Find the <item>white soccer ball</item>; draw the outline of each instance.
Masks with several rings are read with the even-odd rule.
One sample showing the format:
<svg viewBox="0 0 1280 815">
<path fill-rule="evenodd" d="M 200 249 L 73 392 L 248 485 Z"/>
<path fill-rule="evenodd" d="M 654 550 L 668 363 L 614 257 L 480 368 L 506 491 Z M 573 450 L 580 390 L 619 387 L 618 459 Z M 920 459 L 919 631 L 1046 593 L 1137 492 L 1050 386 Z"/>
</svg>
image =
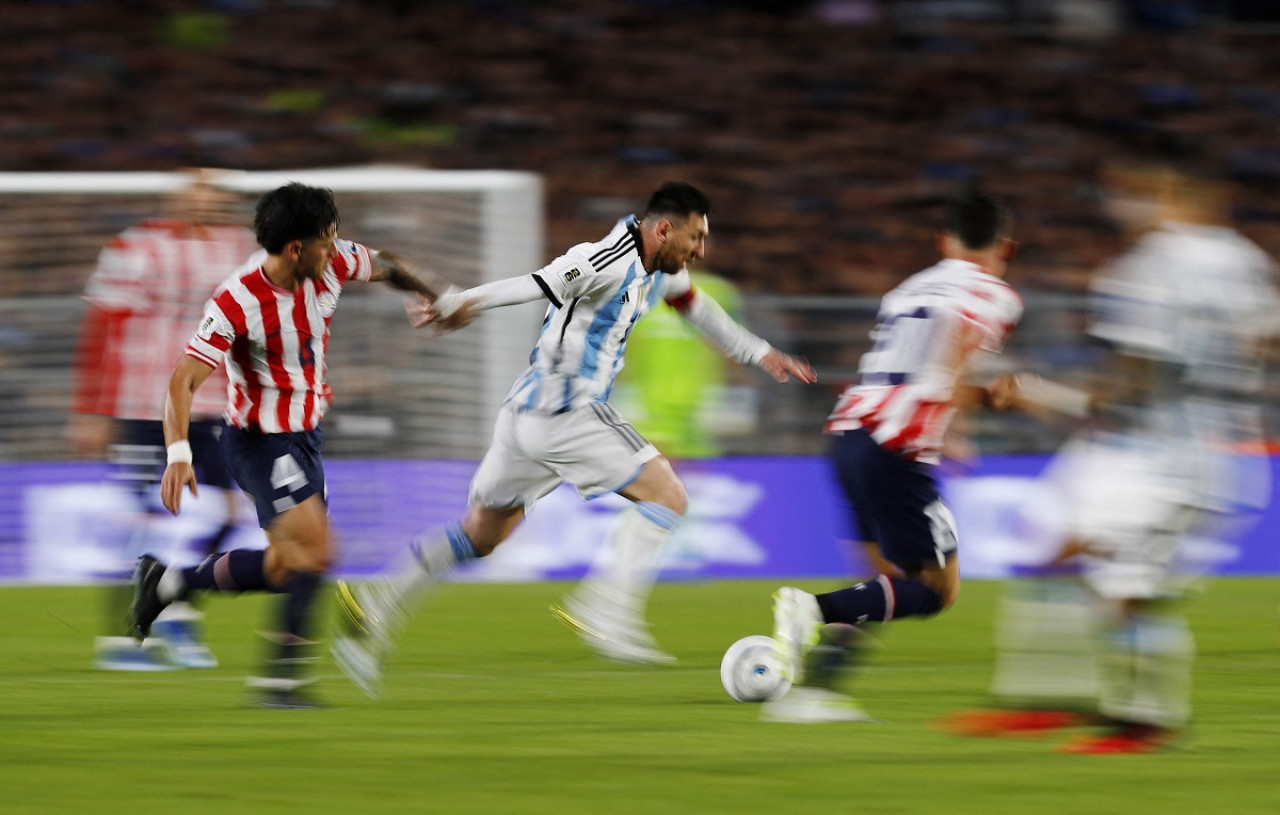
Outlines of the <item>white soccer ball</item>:
<svg viewBox="0 0 1280 815">
<path fill-rule="evenodd" d="M 764 635 L 752 635 L 738 640 L 729 647 L 721 662 L 721 678 L 723 686 L 733 700 L 740 702 L 761 702 L 777 699 L 787 692 L 791 685 L 791 678 L 785 675 L 782 665 L 776 656 L 774 639 Z"/>
</svg>

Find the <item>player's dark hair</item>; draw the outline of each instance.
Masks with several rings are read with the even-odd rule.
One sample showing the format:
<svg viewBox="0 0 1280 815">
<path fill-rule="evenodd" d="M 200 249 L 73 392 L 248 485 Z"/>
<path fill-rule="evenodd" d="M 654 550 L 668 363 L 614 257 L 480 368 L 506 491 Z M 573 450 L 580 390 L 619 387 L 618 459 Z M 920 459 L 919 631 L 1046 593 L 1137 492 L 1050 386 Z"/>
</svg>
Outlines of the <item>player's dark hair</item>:
<svg viewBox="0 0 1280 815">
<path fill-rule="evenodd" d="M 952 203 L 946 227 L 947 232 L 955 235 L 966 249 L 979 250 L 992 246 L 998 238 L 1006 236 L 1009 230 L 1010 216 L 1008 209 L 997 199 L 985 193 L 970 191 Z"/>
<path fill-rule="evenodd" d="M 271 254 L 279 254 L 288 243 L 297 240 L 310 240 L 320 238 L 339 221 L 338 210 L 331 190 L 293 182 L 263 195 L 256 204 L 254 226 L 258 243 Z"/>
<path fill-rule="evenodd" d="M 644 216 L 655 215 L 672 215 L 686 217 L 693 215 L 709 215 L 711 211 L 710 201 L 704 193 L 692 184 L 681 181 L 669 181 L 662 184 L 651 196 L 644 212 Z"/>
</svg>

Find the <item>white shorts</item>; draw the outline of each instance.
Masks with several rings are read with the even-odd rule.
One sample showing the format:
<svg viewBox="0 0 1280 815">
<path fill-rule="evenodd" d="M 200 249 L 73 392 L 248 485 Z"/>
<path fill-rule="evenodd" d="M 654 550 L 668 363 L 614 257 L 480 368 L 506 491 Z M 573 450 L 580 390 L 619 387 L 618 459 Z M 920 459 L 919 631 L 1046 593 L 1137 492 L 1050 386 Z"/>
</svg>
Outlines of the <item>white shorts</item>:
<svg viewBox="0 0 1280 815">
<path fill-rule="evenodd" d="M 1202 528 L 1213 514 L 1204 507 L 1201 468 L 1197 466 L 1196 448 L 1190 441 L 1178 446 L 1138 434 L 1097 434 L 1075 438 L 1064 447 L 1046 473 L 1047 481 L 1059 491 L 1067 508 L 1071 534 L 1107 554 L 1084 557 L 1084 579 L 1100 596 L 1111 599 L 1154 598 L 1181 591 L 1191 576 L 1185 572 L 1182 550 L 1185 539 Z"/>
<path fill-rule="evenodd" d="M 587 499 L 621 490 L 637 477 L 644 464 L 659 455 L 657 449 L 647 441 L 608 404 L 591 403 L 583 407 L 553 415 L 517 410 L 509 404 L 503 406 L 497 419 L 491 444 L 471 483 L 469 501 L 471 506 L 501 509 L 523 506 L 527 508 L 563 482 L 569 482 Z"/>
</svg>

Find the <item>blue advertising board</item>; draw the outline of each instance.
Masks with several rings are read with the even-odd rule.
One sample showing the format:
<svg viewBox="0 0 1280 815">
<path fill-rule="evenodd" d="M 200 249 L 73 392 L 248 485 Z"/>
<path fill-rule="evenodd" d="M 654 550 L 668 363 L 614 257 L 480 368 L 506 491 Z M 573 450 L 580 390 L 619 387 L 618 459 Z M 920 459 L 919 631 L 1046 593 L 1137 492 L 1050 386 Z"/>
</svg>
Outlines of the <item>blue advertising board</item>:
<svg viewBox="0 0 1280 815">
<path fill-rule="evenodd" d="M 858 548 L 847 541 L 850 520 L 830 477 L 826 460 L 819 457 L 714 459 L 677 465 L 690 494 L 690 512 L 664 554 L 664 579 L 829 577 L 843 579 L 866 573 Z M 128 499 L 106 480 L 103 465 L 83 463 L 0 463 L 0 477 L 8 487 L 0 492 L 0 580 L 7 582 L 70 583 L 90 581 L 123 568 L 131 556 L 123 541 L 129 538 Z M 417 535 L 433 532 L 463 512 L 474 462 L 423 460 L 334 460 L 327 462 L 331 516 L 340 552 L 338 572 L 352 577 L 372 573 Z M 963 474 L 943 475 L 944 490 L 959 528 L 962 572 L 969 578 L 998 578 L 1017 573 L 1055 544 L 1056 525 L 1045 521 L 1043 485 L 1038 477 L 1049 459 L 1043 456 L 992 456 Z M 520 581 L 576 578 L 586 570 L 613 529 L 625 500 L 614 496 L 584 502 L 571 487 L 563 486 L 539 502 L 510 541 L 459 577 L 463 579 Z M 1273 540 L 1280 510 L 1275 503 L 1223 538 L 1196 542 L 1213 572 L 1220 574 L 1280 575 L 1280 549 Z M 181 517 L 156 516 L 141 545 L 176 559 L 196 557 L 190 542 L 216 529 L 221 501 L 206 488 L 198 500 L 187 500 Z M 263 546 L 265 542 L 246 501 L 230 546 Z M 1274 484 L 1277 460 L 1269 459 Z"/>
</svg>

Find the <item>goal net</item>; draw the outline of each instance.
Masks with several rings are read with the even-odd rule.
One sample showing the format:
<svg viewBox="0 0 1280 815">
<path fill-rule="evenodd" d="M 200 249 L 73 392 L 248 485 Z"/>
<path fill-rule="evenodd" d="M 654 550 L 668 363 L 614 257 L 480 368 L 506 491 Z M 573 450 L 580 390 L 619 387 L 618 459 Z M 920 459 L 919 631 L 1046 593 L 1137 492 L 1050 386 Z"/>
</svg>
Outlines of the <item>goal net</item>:
<svg viewBox="0 0 1280 815">
<path fill-rule="evenodd" d="M 0 173 L 0 461 L 55 461 L 72 457 L 61 438 L 71 400 L 73 353 L 84 306 L 81 295 L 102 246 L 124 228 L 163 212 L 163 196 L 185 182 L 179 173 Z M 329 377 L 336 401 L 325 423 L 327 457 L 474 459 L 483 454 L 501 398 L 525 365 L 544 309 L 534 303 L 480 319 L 465 331 L 437 339 L 408 326 L 401 295 L 383 286 L 352 285 L 344 293 L 330 345 Z M 252 208 L 259 194 L 292 180 L 333 189 L 342 217 L 341 236 L 378 248 L 396 251 L 464 287 L 533 270 L 542 263 L 542 183 L 537 175 L 509 172 L 447 172 L 388 166 L 318 170 L 228 173 L 217 182 L 239 195 L 245 225 L 252 224 Z M 182 349 L 156 349 L 176 356 Z"/>
</svg>

